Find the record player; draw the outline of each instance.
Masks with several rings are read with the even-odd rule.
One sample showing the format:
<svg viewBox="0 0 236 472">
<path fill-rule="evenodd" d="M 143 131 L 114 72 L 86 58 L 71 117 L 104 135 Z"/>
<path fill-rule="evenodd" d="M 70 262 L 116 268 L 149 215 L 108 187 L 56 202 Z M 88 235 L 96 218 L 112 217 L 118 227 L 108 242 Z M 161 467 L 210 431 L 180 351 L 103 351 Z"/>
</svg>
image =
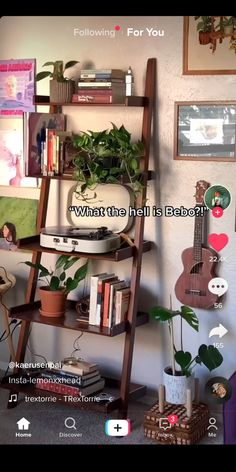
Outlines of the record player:
<svg viewBox="0 0 236 472">
<path fill-rule="evenodd" d="M 116 234 L 104 227 L 97 228 L 93 230 L 90 228 L 82 228 L 65 226 L 48 227 L 41 230 L 40 237 L 40 245 L 44 247 L 55 249 L 59 251 L 74 252 L 97 253 L 106 253 L 118 249 L 120 246 L 120 236 Z"/>
<path fill-rule="evenodd" d="M 121 243 L 121 237 L 119 233 L 127 231 L 131 227 L 133 220 L 129 215 L 129 207 L 132 203 L 131 201 L 132 195 L 128 187 L 111 184 L 99 185 L 96 188 L 96 198 L 92 198 L 94 194 L 86 195 L 87 199 L 86 203 L 78 198 L 78 194 L 74 193 L 78 186 L 74 186 L 69 190 L 65 211 L 67 221 L 70 225 L 51 226 L 41 229 L 40 236 L 40 245 L 44 247 L 66 252 L 79 252 L 100 254 L 110 252 L 119 248 Z M 93 208 L 113 206 L 117 208 L 126 208 L 126 216 L 122 217 L 118 216 L 113 218 L 107 216 L 91 217 L 86 217 L 76 216 L 75 212 L 69 211 L 70 208 L 77 206 L 85 206 Z"/>
</svg>

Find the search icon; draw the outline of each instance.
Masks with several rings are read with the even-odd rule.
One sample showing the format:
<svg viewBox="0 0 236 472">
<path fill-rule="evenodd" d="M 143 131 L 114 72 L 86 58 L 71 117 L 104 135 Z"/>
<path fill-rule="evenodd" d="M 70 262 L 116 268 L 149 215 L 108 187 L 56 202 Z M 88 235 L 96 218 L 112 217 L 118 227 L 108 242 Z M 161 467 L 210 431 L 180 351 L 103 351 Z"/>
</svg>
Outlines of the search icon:
<svg viewBox="0 0 236 472">
<path fill-rule="evenodd" d="M 70 429 L 72 428 L 76 430 L 75 421 L 76 420 L 72 417 L 67 417 L 64 422 L 64 423 L 66 427 L 66 428 Z"/>
</svg>

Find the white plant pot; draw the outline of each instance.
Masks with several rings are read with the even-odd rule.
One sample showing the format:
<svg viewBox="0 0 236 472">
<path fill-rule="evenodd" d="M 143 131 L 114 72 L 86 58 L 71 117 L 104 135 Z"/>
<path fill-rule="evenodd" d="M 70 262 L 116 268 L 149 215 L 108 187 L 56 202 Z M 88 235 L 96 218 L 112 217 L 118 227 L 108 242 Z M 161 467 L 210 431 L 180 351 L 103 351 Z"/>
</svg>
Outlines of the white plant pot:
<svg viewBox="0 0 236 472">
<path fill-rule="evenodd" d="M 187 389 L 191 389 L 192 393 L 192 401 L 194 398 L 194 374 L 188 377 L 181 375 L 177 372 L 178 375 L 173 376 L 171 367 L 164 368 L 163 377 L 163 381 L 165 388 L 165 399 L 168 403 L 175 404 L 186 404 L 186 395 Z"/>
</svg>

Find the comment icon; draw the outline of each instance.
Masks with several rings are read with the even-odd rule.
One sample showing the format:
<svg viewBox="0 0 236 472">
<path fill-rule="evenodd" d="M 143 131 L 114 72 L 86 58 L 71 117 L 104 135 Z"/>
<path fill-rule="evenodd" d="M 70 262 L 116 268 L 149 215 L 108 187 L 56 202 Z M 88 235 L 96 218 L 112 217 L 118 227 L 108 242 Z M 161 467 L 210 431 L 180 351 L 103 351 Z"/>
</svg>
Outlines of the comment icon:
<svg viewBox="0 0 236 472">
<path fill-rule="evenodd" d="M 167 430 L 171 428 L 171 425 L 167 417 L 162 417 L 164 418 L 160 418 L 159 423 L 159 425 L 160 429 Z"/>
<path fill-rule="evenodd" d="M 228 288 L 228 284 L 226 280 L 224 279 L 219 277 L 215 277 L 210 280 L 208 284 L 208 290 L 212 293 L 220 297 L 225 293 L 227 292 Z"/>
</svg>

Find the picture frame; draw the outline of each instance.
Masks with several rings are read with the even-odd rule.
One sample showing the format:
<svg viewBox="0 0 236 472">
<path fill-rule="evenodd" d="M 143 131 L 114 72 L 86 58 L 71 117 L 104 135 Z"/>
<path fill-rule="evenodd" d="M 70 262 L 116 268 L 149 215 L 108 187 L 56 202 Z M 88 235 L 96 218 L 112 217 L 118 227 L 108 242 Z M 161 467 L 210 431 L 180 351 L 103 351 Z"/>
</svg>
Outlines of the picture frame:
<svg viewBox="0 0 236 472">
<path fill-rule="evenodd" d="M 207 101 L 199 101 L 191 102 L 175 102 L 174 119 L 174 160 L 210 161 L 221 162 L 221 161 L 236 162 L 236 101 L 219 101 L 215 102 Z"/>
<path fill-rule="evenodd" d="M 35 111 L 35 106 L 33 100 L 36 88 L 35 79 L 36 59 L 17 59 L 15 60 L 11 59 L 9 60 L 0 60 L 0 88 L 1 92 L 0 103 L 0 117 L 12 117 L 10 118 L 22 117 L 23 112 L 31 112 Z"/>
<path fill-rule="evenodd" d="M 183 75 L 203 75 L 236 74 L 236 17 L 222 16 L 207 16 L 201 17 L 185 16 L 183 24 Z"/>
</svg>

